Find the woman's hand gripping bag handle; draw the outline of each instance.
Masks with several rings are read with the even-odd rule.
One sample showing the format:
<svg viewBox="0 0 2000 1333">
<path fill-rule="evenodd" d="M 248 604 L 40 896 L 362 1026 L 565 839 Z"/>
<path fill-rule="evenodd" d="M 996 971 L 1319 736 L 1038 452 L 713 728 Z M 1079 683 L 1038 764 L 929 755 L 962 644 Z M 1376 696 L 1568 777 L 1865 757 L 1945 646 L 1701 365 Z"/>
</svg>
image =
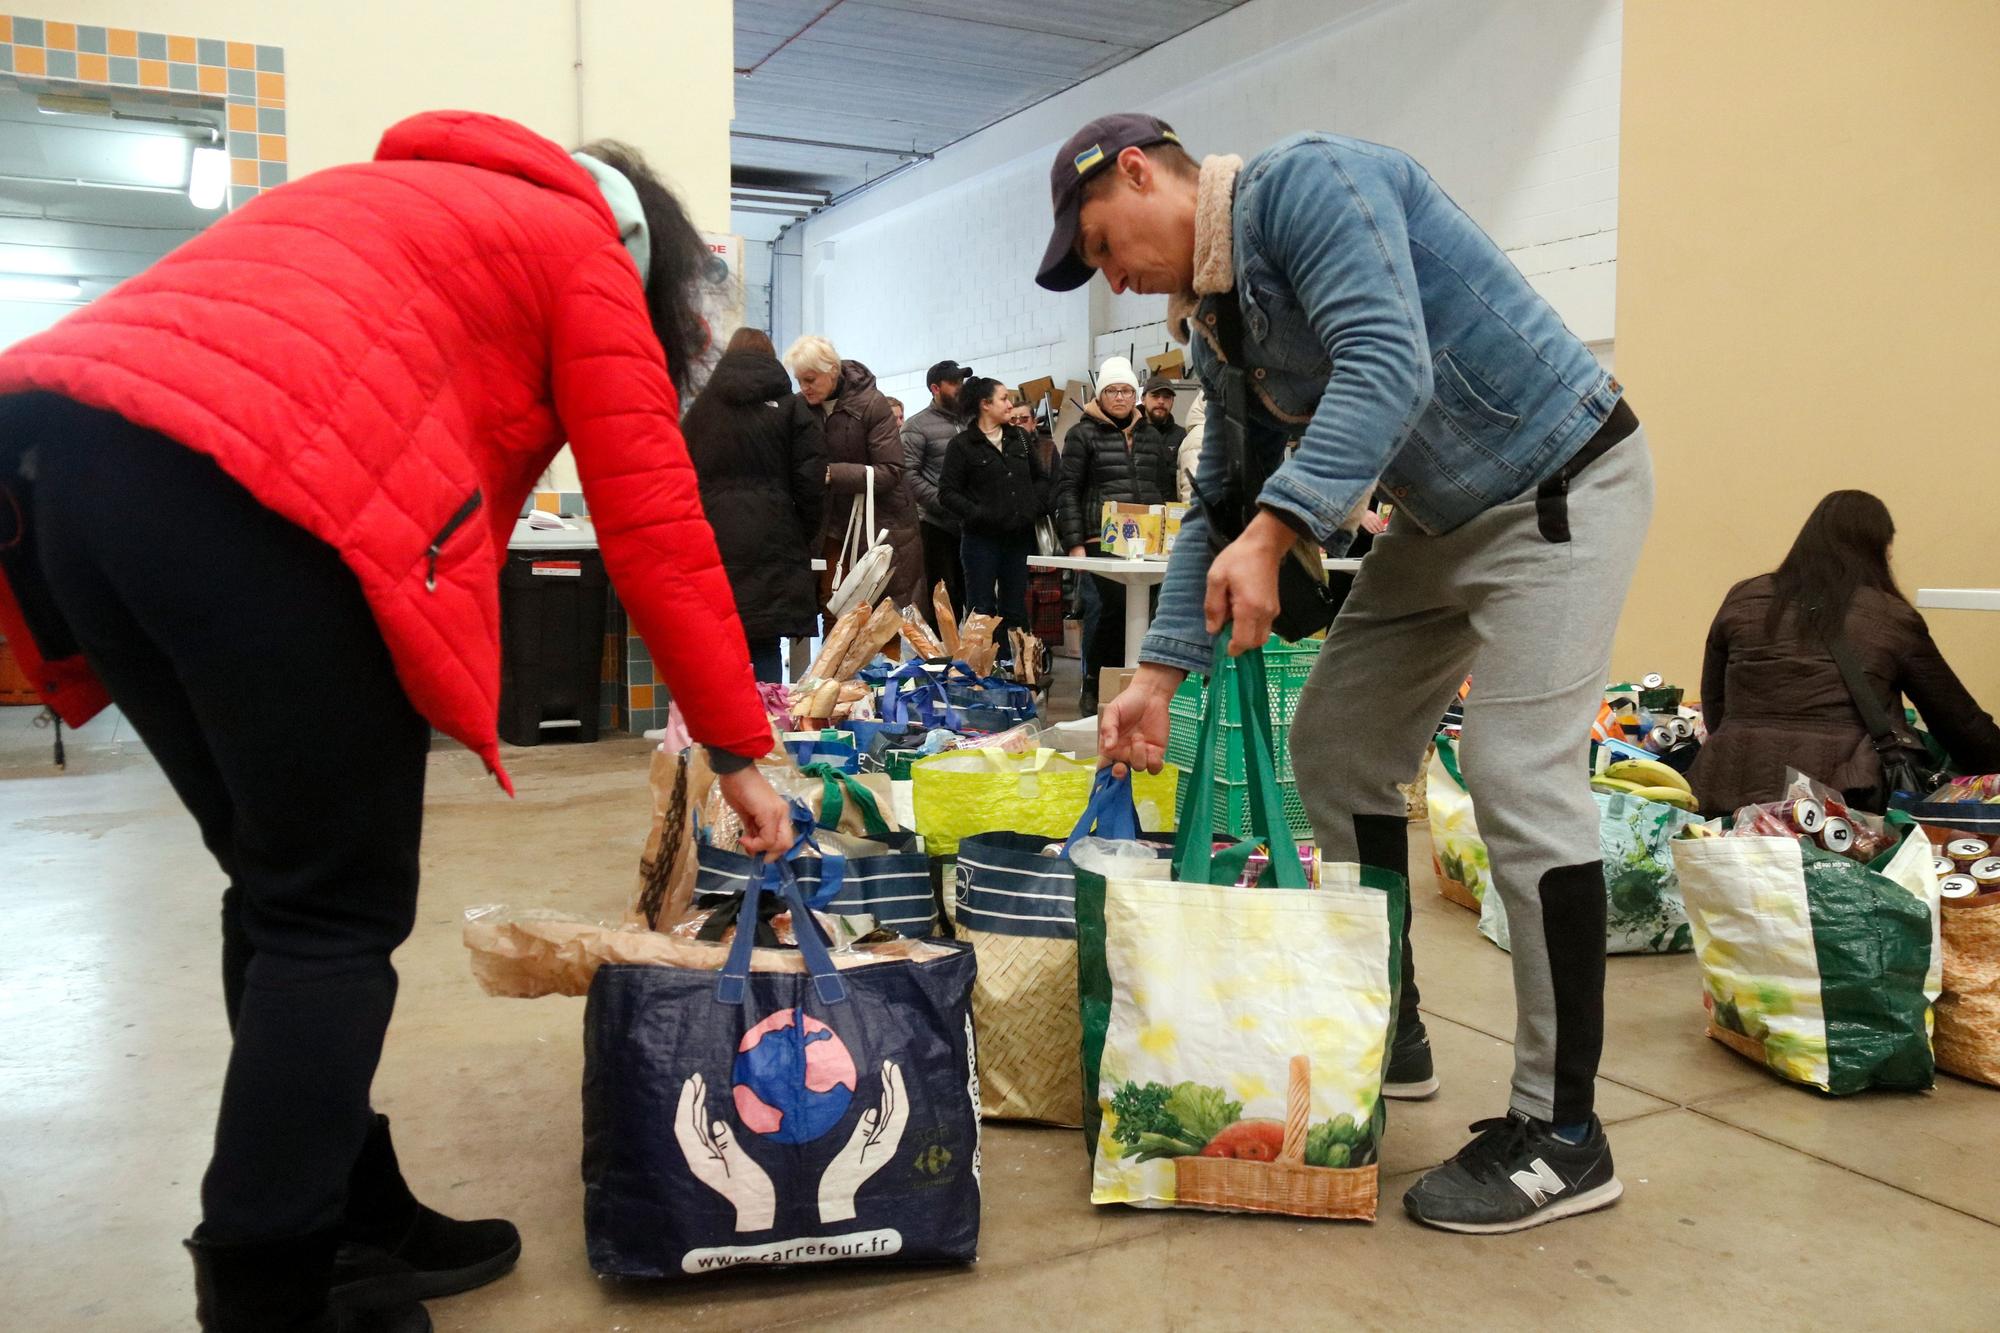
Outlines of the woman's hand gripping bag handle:
<svg viewBox="0 0 2000 1333">
<path fill-rule="evenodd" d="M 809 848 L 817 850 L 812 837 L 813 822 L 809 810 L 800 825 L 805 831 L 777 861 L 760 861 L 745 885 L 737 930 L 716 987 L 715 997 L 718 1003 L 737 1007 L 747 999 L 756 932 L 742 924 L 758 922 L 763 893 L 778 892 L 792 914 L 794 934 L 816 994 L 823 1004 L 843 1003 L 847 998 L 846 986 L 831 958 L 816 915 L 799 886 L 792 864 Z M 822 885 L 814 900 L 829 903 L 840 891 L 842 857 L 823 857 Z"/>
</svg>

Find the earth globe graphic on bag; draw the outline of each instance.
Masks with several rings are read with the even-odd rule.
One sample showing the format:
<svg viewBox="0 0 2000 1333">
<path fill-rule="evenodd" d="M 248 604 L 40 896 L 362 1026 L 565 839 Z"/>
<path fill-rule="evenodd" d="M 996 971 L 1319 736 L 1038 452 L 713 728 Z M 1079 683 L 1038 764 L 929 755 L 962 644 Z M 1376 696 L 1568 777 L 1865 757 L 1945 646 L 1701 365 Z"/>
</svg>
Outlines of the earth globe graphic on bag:
<svg viewBox="0 0 2000 1333">
<path fill-rule="evenodd" d="M 740 1120 L 753 1132 L 780 1143 L 803 1144 L 821 1137 L 840 1121 L 853 1099 L 857 1078 L 853 1057 L 845 1043 L 824 1023 L 789 1008 L 774 1013 L 746 1032 L 732 1069 L 734 1105 Z"/>
</svg>

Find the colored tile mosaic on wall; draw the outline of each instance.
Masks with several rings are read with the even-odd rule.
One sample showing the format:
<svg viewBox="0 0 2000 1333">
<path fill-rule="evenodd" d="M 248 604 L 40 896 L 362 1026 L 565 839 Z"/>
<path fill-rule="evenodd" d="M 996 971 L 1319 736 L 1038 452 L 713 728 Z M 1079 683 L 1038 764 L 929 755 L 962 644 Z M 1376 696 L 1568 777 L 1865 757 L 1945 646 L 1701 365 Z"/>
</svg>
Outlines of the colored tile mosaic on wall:
<svg viewBox="0 0 2000 1333">
<path fill-rule="evenodd" d="M 285 65 L 282 47 L 0 14 L 0 73 L 25 78 L 110 87 L 128 87 L 203 97 L 224 102 L 227 123 L 226 144 L 231 160 L 230 206 L 237 207 L 288 178 Z"/>
</svg>

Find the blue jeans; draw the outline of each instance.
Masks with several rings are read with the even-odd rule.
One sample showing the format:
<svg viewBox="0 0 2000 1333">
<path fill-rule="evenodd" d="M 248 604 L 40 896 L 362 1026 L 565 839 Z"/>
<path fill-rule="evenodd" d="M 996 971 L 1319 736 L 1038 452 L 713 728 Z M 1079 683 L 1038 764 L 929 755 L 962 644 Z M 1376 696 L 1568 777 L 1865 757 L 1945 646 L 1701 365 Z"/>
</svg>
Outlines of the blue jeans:
<svg viewBox="0 0 2000 1333">
<path fill-rule="evenodd" d="M 962 537 L 961 552 L 968 610 L 1002 616 L 1003 625 L 995 641 L 1001 644 L 1001 657 L 1011 660 L 1012 654 L 1004 631 L 1012 629 L 1030 630 L 1026 597 L 1028 578 L 1027 559 L 1036 549 L 1033 529 L 1001 535 L 966 532 Z"/>
</svg>

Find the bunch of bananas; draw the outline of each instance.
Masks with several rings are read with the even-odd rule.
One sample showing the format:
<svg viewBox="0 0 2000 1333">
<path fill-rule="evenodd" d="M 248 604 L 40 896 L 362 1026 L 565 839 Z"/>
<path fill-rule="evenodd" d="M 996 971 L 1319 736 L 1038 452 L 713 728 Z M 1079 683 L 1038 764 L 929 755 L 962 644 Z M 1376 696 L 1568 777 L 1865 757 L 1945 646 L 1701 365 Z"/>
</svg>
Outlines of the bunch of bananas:
<svg viewBox="0 0 2000 1333">
<path fill-rule="evenodd" d="M 1670 766 L 1654 759 L 1620 759 L 1592 778 L 1592 788 L 1602 791 L 1622 793 L 1692 811 L 1697 810 L 1697 803 L 1686 778 Z"/>
</svg>

